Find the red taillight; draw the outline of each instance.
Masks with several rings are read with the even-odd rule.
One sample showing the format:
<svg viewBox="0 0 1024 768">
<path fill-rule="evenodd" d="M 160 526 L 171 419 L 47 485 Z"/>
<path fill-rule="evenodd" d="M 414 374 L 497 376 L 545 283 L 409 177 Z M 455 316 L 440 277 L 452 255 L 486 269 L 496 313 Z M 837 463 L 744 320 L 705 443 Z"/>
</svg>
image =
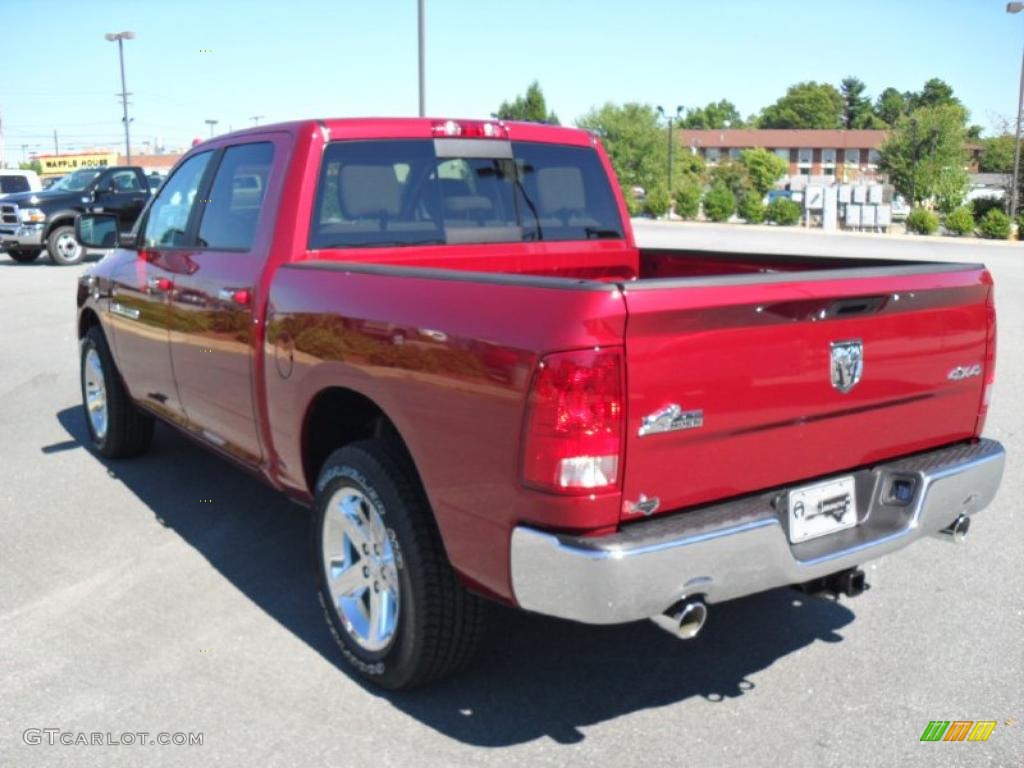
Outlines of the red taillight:
<svg viewBox="0 0 1024 768">
<path fill-rule="evenodd" d="M 542 360 L 535 375 L 528 401 L 524 447 L 524 480 L 529 484 L 548 490 L 579 493 L 613 489 L 618 486 L 621 463 L 624 412 L 622 352 L 616 348 L 551 354 Z"/>
<path fill-rule="evenodd" d="M 985 425 L 995 379 L 996 347 L 997 330 L 996 315 L 994 300 L 994 285 L 989 290 L 986 305 L 986 321 L 987 325 L 985 362 L 984 369 L 984 385 L 975 432 L 976 436 L 980 437 Z"/>
<path fill-rule="evenodd" d="M 504 124 L 499 122 L 481 121 L 464 121 L 446 120 L 432 122 L 432 131 L 436 137 L 483 138 L 508 139 L 508 131 Z"/>
</svg>

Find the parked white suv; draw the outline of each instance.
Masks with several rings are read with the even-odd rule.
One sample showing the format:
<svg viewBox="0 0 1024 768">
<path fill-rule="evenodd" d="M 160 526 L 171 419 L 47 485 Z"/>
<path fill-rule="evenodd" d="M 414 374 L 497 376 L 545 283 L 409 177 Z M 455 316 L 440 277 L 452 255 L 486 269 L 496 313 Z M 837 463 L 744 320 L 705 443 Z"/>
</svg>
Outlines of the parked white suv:
<svg viewBox="0 0 1024 768">
<path fill-rule="evenodd" d="M 42 190 L 42 185 L 36 172 L 30 170 L 0 169 L 0 198 L 10 194 Z"/>
</svg>

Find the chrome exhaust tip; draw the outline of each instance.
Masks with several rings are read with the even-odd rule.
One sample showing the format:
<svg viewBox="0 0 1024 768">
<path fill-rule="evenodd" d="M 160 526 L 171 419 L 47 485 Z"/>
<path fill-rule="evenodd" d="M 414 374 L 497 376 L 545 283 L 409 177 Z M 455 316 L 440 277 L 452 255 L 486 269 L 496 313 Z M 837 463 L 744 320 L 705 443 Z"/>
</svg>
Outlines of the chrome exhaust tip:
<svg viewBox="0 0 1024 768">
<path fill-rule="evenodd" d="M 654 623 L 673 634 L 680 639 L 691 639 L 697 636 L 705 624 L 708 613 L 707 607 L 702 598 L 682 599 L 660 615 L 651 618 Z"/>
<path fill-rule="evenodd" d="M 966 539 L 969 532 L 970 524 L 970 517 L 964 514 L 960 514 L 948 527 L 940 531 L 948 541 L 955 543 L 962 543 Z"/>
</svg>

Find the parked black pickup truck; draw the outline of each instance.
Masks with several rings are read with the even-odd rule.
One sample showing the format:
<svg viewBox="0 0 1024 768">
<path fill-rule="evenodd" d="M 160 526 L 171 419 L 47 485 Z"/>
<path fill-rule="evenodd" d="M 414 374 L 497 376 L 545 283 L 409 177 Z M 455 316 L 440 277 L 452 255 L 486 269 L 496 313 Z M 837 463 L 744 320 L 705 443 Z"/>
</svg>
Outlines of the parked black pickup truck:
<svg viewBox="0 0 1024 768">
<path fill-rule="evenodd" d="M 46 190 L 7 195 L 0 202 L 0 251 L 6 251 L 16 262 L 27 263 L 34 261 L 45 247 L 54 263 L 61 265 L 76 265 L 86 256 L 86 249 L 75 239 L 74 219 L 76 214 L 89 211 L 115 213 L 124 232 L 131 228 L 151 195 L 151 187 L 144 170 L 138 167 L 122 166 L 118 167 L 80 169 L 66 176 Z"/>
</svg>

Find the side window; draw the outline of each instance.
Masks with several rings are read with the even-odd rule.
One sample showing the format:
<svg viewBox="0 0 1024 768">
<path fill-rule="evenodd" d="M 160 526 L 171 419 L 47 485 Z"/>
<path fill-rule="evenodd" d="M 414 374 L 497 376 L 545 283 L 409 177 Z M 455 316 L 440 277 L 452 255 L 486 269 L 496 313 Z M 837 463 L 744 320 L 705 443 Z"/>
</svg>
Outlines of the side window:
<svg viewBox="0 0 1024 768">
<path fill-rule="evenodd" d="M 163 186 L 151 206 L 146 223 L 143 239 L 144 247 L 152 248 L 161 247 L 182 247 L 188 245 L 185 239 L 190 214 L 202 179 L 212 153 L 208 151 L 189 158 L 168 180 Z"/>
<path fill-rule="evenodd" d="M 200 247 L 215 249 L 247 250 L 251 248 L 257 226 L 261 204 L 264 198 L 273 162 L 273 145 L 267 142 L 231 146 L 224 153 L 204 209 L 198 235 Z"/>
<path fill-rule="evenodd" d="M 122 170 L 113 173 L 110 179 L 110 185 L 115 193 L 134 192 L 138 192 L 142 190 L 135 170 Z"/>
</svg>

